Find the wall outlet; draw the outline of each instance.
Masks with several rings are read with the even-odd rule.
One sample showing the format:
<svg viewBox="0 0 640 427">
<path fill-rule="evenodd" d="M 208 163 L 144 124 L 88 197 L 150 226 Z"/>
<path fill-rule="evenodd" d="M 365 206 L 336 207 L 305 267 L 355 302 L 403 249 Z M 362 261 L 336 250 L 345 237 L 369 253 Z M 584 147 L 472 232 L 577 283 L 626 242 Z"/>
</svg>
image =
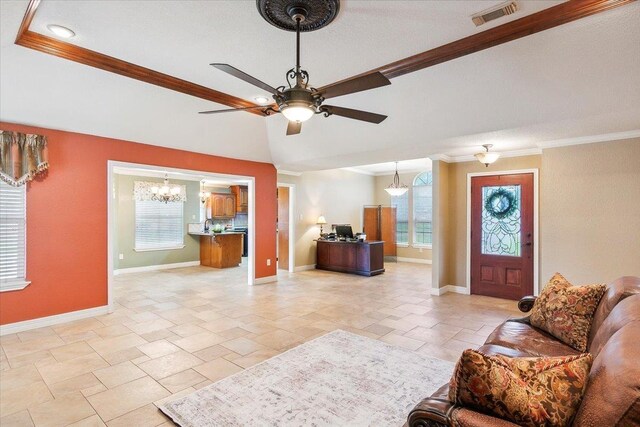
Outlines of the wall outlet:
<svg viewBox="0 0 640 427">
<path fill-rule="evenodd" d="M 271 259 L 267 259 L 266 264 L 268 265 L 266 266 L 271 266 Z"/>
<path fill-rule="evenodd" d="M 124 258 L 124 254 L 120 253 L 122 254 L 119 254 L 119 260 L 123 260 Z"/>
<path fill-rule="evenodd" d="M 419 248 L 419 252 L 422 253 L 423 252 L 423 248 Z"/>
<path fill-rule="evenodd" d="M 196 219 L 196 215 L 192 215 L 192 220 L 195 220 Z"/>
</svg>

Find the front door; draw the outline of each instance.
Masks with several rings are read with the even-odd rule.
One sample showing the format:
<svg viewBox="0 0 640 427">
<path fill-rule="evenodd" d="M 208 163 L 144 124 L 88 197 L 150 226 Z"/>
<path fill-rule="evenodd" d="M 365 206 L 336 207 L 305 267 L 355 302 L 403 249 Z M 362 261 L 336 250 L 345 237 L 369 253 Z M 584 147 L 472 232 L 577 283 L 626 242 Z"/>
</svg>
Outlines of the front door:
<svg viewBox="0 0 640 427">
<path fill-rule="evenodd" d="M 533 294 L 533 265 L 535 245 L 533 238 L 534 189 L 532 172 L 522 174 L 471 177 L 471 293 L 476 294 L 516 300 L 524 296 Z"/>
<path fill-rule="evenodd" d="M 289 268 L 289 217 L 289 210 L 290 196 L 288 187 L 278 187 L 278 200 L 277 237 L 277 263 L 278 269 L 288 270 Z"/>
</svg>

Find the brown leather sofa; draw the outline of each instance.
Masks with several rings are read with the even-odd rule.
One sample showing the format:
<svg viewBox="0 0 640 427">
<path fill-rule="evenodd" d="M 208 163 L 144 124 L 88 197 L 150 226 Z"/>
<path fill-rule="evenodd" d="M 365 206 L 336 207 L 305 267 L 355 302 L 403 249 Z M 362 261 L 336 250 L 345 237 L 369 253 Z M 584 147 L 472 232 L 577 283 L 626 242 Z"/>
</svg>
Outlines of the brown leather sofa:
<svg viewBox="0 0 640 427">
<path fill-rule="evenodd" d="M 588 342 L 588 352 L 592 353 L 594 359 L 584 397 L 572 425 L 581 427 L 628 426 L 640 426 L 640 277 L 622 277 L 609 284 L 595 314 Z M 478 350 L 488 354 L 498 354 L 513 357 L 526 357 L 572 355 L 580 353 L 550 335 L 530 325 L 528 317 L 506 321 L 497 327 Z M 449 384 L 445 384 L 430 397 L 426 398 L 415 407 L 408 416 L 407 425 L 413 427 L 439 427 L 443 426 L 462 427 L 513 427 L 517 424 L 467 408 L 454 405 L 448 399 Z M 517 305 L 523 313 L 531 310 L 536 297 L 524 297 Z"/>
</svg>

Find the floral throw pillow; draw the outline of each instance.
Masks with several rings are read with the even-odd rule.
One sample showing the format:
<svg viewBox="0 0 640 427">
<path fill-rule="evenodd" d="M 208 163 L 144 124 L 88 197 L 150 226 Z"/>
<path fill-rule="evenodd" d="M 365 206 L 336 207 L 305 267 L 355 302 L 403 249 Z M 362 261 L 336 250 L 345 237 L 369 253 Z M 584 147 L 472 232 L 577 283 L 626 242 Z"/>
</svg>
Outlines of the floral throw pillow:
<svg viewBox="0 0 640 427">
<path fill-rule="evenodd" d="M 587 342 L 594 314 L 607 286 L 600 284 L 578 286 L 572 286 L 560 273 L 556 273 L 551 279 L 535 302 L 531 311 L 530 320 L 531 325 L 543 330 L 579 351 L 583 352 L 587 351 Z"/>
<path fill-rule="evenodd" d="M 450 385 L 449 398 L 452 402 L 525 426 L 568 426 L 578 409 L 587 383 L 593 357 L 587 353 L 579 355 L 555 357 L 510 358 L 503 355 L 489 356 L 474 350 L 465 350 L 457 363 Z"/>
</svg>

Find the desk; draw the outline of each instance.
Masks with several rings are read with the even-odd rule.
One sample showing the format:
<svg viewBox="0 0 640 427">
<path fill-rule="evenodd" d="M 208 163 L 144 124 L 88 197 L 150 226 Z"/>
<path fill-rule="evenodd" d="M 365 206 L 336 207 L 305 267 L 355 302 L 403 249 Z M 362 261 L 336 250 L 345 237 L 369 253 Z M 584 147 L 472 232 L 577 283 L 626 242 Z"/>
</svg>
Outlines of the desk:
<svg viewBox="0 0 640 427">
<path fill-rule="evenodd" d="M 384 249 L 382 241 L 352 242 L 317 240 L 317 256 L 316 269 L 326 270 L 356 274 L 366 276 L 371 276 L 384 273 Z"/>
</svg>

